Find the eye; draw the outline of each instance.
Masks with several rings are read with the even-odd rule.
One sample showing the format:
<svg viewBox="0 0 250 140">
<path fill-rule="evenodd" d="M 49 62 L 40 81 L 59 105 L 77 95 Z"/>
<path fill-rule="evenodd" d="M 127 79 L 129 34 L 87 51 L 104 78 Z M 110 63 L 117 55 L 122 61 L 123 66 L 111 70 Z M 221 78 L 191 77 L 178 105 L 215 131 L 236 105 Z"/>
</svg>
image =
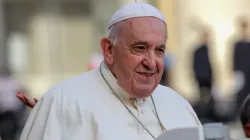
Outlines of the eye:
<svg viewBox="0 0 250 140">
<path fill-rule="evenodd" d="M 145 53 L 147 49 L 147 47 L 143 45 L 135 45 L 137 46 L 133 46 L 131 50 L 132 53 L 137 54 Z"/>
<path fill-rule="evenodd" d="M 165 53 L 165 49 L 161 48 L 157 48 L 156 51 L 157 54 L 160 55 L 164 55 Z"/>
</svg>

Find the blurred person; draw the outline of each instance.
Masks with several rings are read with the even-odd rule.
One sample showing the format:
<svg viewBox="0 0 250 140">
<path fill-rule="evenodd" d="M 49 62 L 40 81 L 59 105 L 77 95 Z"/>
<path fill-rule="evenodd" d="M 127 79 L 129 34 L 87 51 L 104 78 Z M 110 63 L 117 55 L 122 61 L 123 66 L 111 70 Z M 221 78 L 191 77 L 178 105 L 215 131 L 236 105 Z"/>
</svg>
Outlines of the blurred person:
<svg viewBox="0 0 250 140">
<path fill-rule="evenodd" d="M 206 93 L 211 93 L 212 85 L 213 74 L 210 62 L 209 55 L 210 34 L 210 31 L 207 29 L 204 29 L 204 30 L 201 35 L 201 39 L 200 43 L 197 48 L 194 52 L 193 57 L 193 69 L 195 76 L 195 78 L 198 84 L 199 88 L 199 89 L 202 93 L 204 88 L 209 92 Z"/>
<path fill-rule="evenodd" d="M 235 77 L 240 77 L 242 78 L 236 81 L 243 81 L 242 84 L 241 88 L 236 94 L 237 104 L 238 108 L 240 107 L 243 101 L 248 95 L 250 92 L 250 48 L 250 40 L 248 31 L 249 25 L 248 20 L 244 18 L 243 18 L 238 21 L 238 22 L 240 37 L 233 45 L 233 70 Z"/>
<path fill-rule="evenodd" d="M 20 113 L 23 108 L 23 104 L 17 99 L 16 98 L 15 94 L 21 90 L 21 88 L 18 83 L 11 75 L 11 74 L 10 70 L 6 67 L 0 69 L 0 137 L 4 140 L 14 140 L 19 127 L 19 120 L 20 120 L 22 116 Z"/>
<path fill-rule="evenodd" d="M 88 70 L 91 70 L 96 68 L 100 66 L 100 65 L 103 60 L 103 55 L 100 53 L 93 53 L 90 58 L 89 61 L 88 66 Z"/>
<path fill-rule="evenodd" d="M 131 139 L 152 140 L 167 130 L 179 128 L 193 127 L 203 129 L 195 113 L 189 103 L 177 93 L 171 89 L 167 87 L 159 85 L 163 70 L 164 64 L 164 55 L 166 47 L 167 33 L 167 28 L 165 19 L 158 9 L 148 4 L 142 3 L 133 3 L 123 7 L 114 13 L 109 23 L 109 35 L 101 40 L 101 48 L 104 56 L 104 60 L 99 67 L 95 69 L 65 81 L 52 88 L 40 99 L 32 110 L 22 134 L 21 140 L 52 140 L 65 139 L 78 140 L 82 139 L 91 140 L 112 140 Z"/>
<path fill-rule="evenodd" d="M 211 95 L 212 85 L 213 73 L 210 62 L 209 55 L 209 46 L 211 42 L 211 32 L 208 28 L 204 27 L 202 31 L 201 30 L 200 42 L 195 50 L 193 54 L 193 69 L 195 77 L 195 79 L 198 85 L 200 96 L 200 100 L 197 104 L 195 108 L 197 114 L 200 119 L 204 119 L 204 123 L 206 123 L 212 121 L 209 116 L 211 112 L 212 94 Z"/>
</svg>

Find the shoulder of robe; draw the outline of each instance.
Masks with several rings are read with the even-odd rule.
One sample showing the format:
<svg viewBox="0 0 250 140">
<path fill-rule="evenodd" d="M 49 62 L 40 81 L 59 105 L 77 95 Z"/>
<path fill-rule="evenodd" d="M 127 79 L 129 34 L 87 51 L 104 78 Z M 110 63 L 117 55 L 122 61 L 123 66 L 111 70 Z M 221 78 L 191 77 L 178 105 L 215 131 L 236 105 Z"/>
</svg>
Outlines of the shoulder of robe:
<svg viewBox="0 0 250 140">
<path fill-rule="evenodd" d="M 92 87 L 94 90 L 97 83 L 98 84 L 97 80 L 101 78 L 98 77 L 98 71 L 99 70 L 95 69 L 88 72 L 82 74 L 63 81 L 59 83 L 50 89 L 43 95 L 42 99 L 45 100 L 55 100 L 60 101 L 62 105 L 70 106 L 69 105 L 69 104 L 73 105 L 78 103 L 81 102 L 81 104 L 87 104 L 92 101 L 95 97 L 95 96 L 91 94 L 90 95 Z M 81 97 L 83 98 L 78 98 Z"/>
<path fill-rule="evenodd" d="M 191 107 L 190 103 L 182 96 L 178 93 L 172 89 L 168 87 L 160 85 L 159 84 L 155 91 L 155 93 L 153 93 L 155 97 L 160 99 L 164 101 L 169 101 L 184 105 L 184 106 L 189 107 Z"/>
<path fill-rule="evenodd" d="M 176 105 L 187 109 L 192 115 L 200 126 L 202 126 L 201 125 L 197 116 L 190 103 L 182 96 L 178 93 L 172 89 L 168 87 L 160 85 L 156 88 L 155 93 L 153 93 L 153 97 L 157 98 L 159 102 L 160 101 L 161 101 L 163 106 L 169 105 L 174 106 Z"/>
</svg>

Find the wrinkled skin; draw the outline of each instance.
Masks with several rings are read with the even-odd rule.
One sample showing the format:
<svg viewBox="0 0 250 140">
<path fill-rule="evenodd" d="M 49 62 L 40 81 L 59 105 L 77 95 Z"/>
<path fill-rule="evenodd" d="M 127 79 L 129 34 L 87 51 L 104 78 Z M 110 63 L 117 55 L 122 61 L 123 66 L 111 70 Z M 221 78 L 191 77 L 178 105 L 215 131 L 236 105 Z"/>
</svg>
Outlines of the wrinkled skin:
<svg viewBox="0 0 250 140">
<path fill-rule="evenodd" d="M 140 18 L 134 18 L 123 21 L 115 25 L 117 29 L 116 37 L 117 39 L 114 45 L 110 39 L 111 38 L 106 38 L 102 39 L 101 44 L 102 50 L 104 55 L 104 59 L 106 63 L 110 70 L 117 79 L 118 84 L 133 98 L 145 98 L 150 96 L 154 90 L 158 85 L 161 79 L 164 67 L 164 56 L 166 47 L 167 35 L 167 30 L 166 26 L 164 22 L 156 18 L 152 17 L 142 17 Z"/>
</svg>

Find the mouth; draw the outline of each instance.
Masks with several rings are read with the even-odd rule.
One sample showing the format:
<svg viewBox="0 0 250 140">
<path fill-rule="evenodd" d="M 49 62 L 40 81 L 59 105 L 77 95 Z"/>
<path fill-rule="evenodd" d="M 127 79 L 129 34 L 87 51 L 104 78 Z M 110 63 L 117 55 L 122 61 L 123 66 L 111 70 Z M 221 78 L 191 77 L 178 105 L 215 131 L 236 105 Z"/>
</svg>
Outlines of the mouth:
<svg viewBox="0 0 250 140">
<path fill-rule="evenodd" d="M 154 73 L 141 72 L 136 72 L 139 74 L 146 77 L 150 77 L 154 75 Z"/>
</svg>

